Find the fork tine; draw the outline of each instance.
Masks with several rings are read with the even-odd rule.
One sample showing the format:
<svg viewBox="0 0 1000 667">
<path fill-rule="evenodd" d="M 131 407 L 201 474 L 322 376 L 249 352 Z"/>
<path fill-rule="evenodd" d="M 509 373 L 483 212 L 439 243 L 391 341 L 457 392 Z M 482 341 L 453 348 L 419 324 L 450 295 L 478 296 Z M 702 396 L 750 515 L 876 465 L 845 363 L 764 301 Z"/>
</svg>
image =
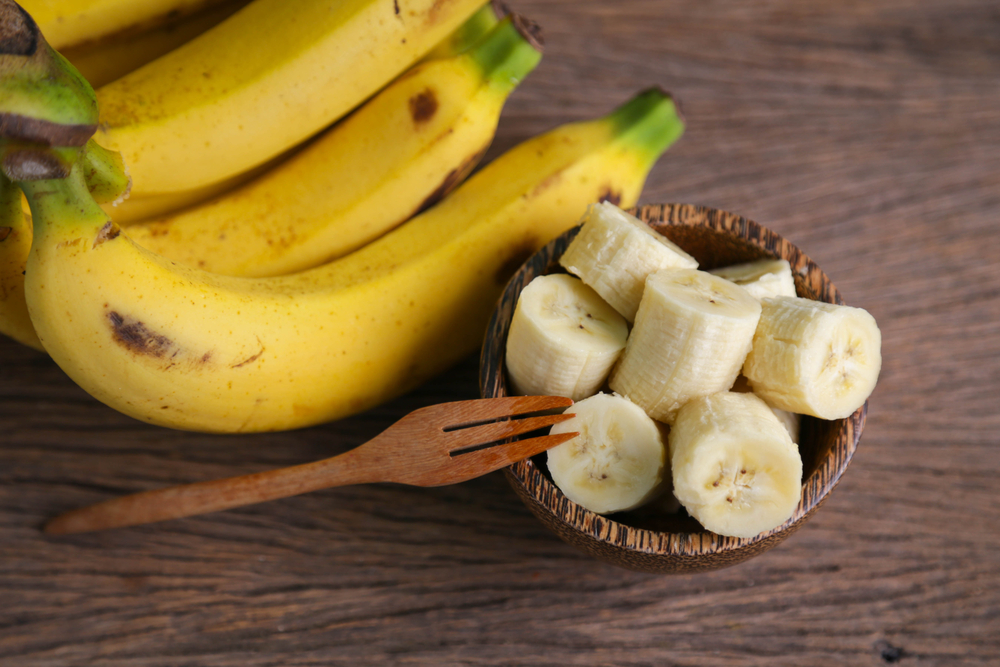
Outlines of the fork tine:
<svg viewBox="0 0 1000 667">
<path fill-rule="evenodd" d="M 513 441 L 465 453 L 453 459 L 457 463 L 462 461 L 462 468 L 453 467 L 447 480 L 442 480 L 439 485 L 459 483 L 495 471 L 536 455 L 578 436 L 579 432 L 570 432 Z"/>
<path fill-rule="evenodd" d="M 512 416 L 572 406 L 573 402 L 570 398 L 552 396 L 510 396 L 497 398 L 467 400 L 435 405 L 416 411 L 426 414 L 433 412 L 448 418 L 449 423 L 441 425 L 443 429 L 450 430 Z"/>
<path fill-rule="evenodd" d="M 447 435 L 445 444 L 450 447 L 451 454 L 459 454 L 466 450 L 496 442 L 511 437 L 542 429 L 572 418 L 573 414 L 561 413 L 552 415 L 546 415 L 480 424 L 451 431 Z"/>
</svg>

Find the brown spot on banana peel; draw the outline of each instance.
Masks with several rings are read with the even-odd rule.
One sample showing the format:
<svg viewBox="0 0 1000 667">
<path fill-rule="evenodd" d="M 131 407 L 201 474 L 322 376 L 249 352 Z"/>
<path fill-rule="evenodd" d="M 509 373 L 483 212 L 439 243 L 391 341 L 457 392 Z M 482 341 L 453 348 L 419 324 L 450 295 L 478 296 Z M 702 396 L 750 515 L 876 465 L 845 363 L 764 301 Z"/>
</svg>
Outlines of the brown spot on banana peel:
<svg viewBox="0 0 1000 667">
<path fill-rule="evenodd" d="M 237 363 L 231 365 L 231 368 L 239 368 L 251 363 L 255 361 L 262 356 L 264 350 L 263 345 L 260 351 L 253 355 Z"/>
<path fill-rule="evenodd" d="M 616 206 L 619 206 L 622 200 L 622 195 L 620 191 L 614 190 L 612 186 L 606 186 L 599 197 L 597 202 L 604 202 L 606 201 Z"/>
<path fill-rule="evenodd" d="M 464 181 L 467 176 L 475 169 L 486 153 L 489 147 L 489 142 L 483 148 L 468 157 L 459 165 L 447 174 L 440 185 L 423 200 L 412 215 L 416 215 L 437 203 Z"/>
<path fill-rule="evenodd" d="M 101 229 L 98 233 L 93 243 L 92 248 L 95 248 L 105 242 L 117 238 L 121 232 L 120 228 L 115 224 L 109 220 Z"/>
<path fill-rule="evenodd" d="M 146 356 L 159 359 L 176 356 L 178 350 L 176 344 L 168 337 L 151 330 L 141 321 L 125 316 L 114 310 L 108 310 L 107 319 L 112 330 L 112 337 L 115 342 L 138 355 Z"/>
<path fill-rule="evenodd" d="M 0 55 L 29 56 L 34 54 L 38 45 L 40 34 L 39 28 L 31 16 L 16 3 L 10 0 L 0 0 Z"/>
<path fill-rule="evenodd" d="M 418 125 L 425 123 L 433 117 L 438 108 L 438 101 L 433 89 L 427 88 L 409 99 L 409 110 L 414 123 Z"/>
<path fill-rule="evenodd" d="M 13 228 L 9 226 L 0 227 L 0 242 L 4 241 L 10 236 L 13 231 Z"/>
</svg>

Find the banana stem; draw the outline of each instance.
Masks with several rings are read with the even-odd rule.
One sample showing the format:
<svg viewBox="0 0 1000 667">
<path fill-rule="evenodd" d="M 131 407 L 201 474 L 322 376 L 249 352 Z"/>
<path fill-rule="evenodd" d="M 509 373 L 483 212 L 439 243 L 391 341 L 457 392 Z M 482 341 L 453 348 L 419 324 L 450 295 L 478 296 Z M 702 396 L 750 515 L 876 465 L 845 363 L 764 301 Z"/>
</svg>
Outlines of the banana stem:
<svg viewBox="0 0 1000 667">
<path fill-rule="evenodd" d="M 496 0 L 492 1 L 485 4 L 451 34 L 423 57 L 422 62 L 452 57 L 465 53 L 493 30 L 496 26 L 509 12 L 507 8 Z"/>
<path fill-rule="evenodd" d="M 116 202 L 126 198 L 131 187 L 131 180 L 127 173 L 121 154 L 115 151 L 110 151 L 102 147 L 91 138 L 87 144 L 80 159 L 84 177 L 93 198 L 98 204 Z"/>
<path fill-rule="evenodd" d="M 681 137 L 685 129 L 685 125 L 677 104 L 670 93 L 659 88 L 651 88 L 640 93 L 611 113 L 609 117 L 615 127 L 618 140 L 638 149 L 640 153 L 654 160 Z"/>
<path fill-rule="evenodd" d="M 46 146 L 82 147 L 95 132 L 98 115 L 96 95 L 92 87 L 69 62 L 48 45 L 31 16 L 12 0 L 0 0 L 0 137 L 11 140 L 36 143 Z"/>
<path fill-rule="evenodd" d="M 112 238 L 118 231 L 106 214 L 95 201 L 84 177 L 83 161 L 76 161 L 67 177 L 54 179 L 17 181 L 17 185 L 21 188 L 27 199 L 32 215 L 33 233 L 36 238 L 41 238 L 49 230 L 71 228 L 82 235 L 103 233 L 108 238 Z M 101 230 L 107 226 L 106 232 Z"/>
<path fill-rule="evenodd" d="M 505 93 L 517 86 L 540 62 L 543 48 L 540 28 L 537 24 L 517 14 L 511 14 L 505 18 L 467 54 L 484 71 L 484 78 L 497 88 Z"/>
</svg>

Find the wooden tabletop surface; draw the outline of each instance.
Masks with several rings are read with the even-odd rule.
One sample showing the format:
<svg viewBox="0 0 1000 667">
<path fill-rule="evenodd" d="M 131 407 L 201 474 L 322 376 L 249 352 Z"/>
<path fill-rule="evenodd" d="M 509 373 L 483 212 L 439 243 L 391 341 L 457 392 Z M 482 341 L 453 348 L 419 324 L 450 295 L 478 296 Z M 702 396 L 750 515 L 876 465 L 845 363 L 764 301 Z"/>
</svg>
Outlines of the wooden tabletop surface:
<svg viewBox="0 0 1000 667">
<path fill-rule="evenodd" d="M 385 485 L 343 488 L 187 520 L 83 536 L 46 538 L 38 526 L 56 513 L 125 493 L 309 461 L 351 449 L 419 405 L 477 396 L 477 359 L 469 359 L 414 393 L 352 419 L 292 433 L 229 437 L 170 432 L 123 417 L 84 394 L 43 354 L 0 340 L 0 666 L 289 666 L 348 664 L 469 665 L 1000 665 L 1000 234 L 1000 56 L 1000 9 L 995 0 L 745 0 L 511 0 L 512 7 L 543 25 L 547 46 L 544 61 L 508 102 L 491 155 L 558 124 L 602 114 L 644 87 L 660 84 L 680 98 L 689 125 L 684 138 L 654 167 L 641 202 L 687 202 L 732 210 L 773 229 L 801 247 L 831 276 L 849 304 L 867 308 L 882 326 L 884 363 L 857 455 L 839 486 L 807 525 L 772 551 L 738 566 L 704 574 L 661 576 L 631 572 L 591 559 L 555 538 L 522 506 L 499 473 L 453 487 L 422 489 Z"/>
</svg>

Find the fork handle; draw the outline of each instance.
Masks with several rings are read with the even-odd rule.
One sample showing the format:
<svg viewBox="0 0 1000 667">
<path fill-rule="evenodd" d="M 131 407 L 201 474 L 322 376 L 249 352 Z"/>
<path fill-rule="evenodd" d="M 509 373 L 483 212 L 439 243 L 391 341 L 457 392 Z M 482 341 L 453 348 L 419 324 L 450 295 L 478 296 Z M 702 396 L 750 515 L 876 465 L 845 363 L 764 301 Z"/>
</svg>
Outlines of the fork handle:
<svg viewBox="0 0 1000 667">
<path fill-rule="evenodd" d="M 381 481 L 378 477 L 378 468 L 360 447 L 331 458 L 305 464 L 245 475 L 153 490 L 116 498 L 59 515 L 45 524 L 44 532 L 55 535 L 87 532 L 156 522 L 224 510 L 265 501 L 283 498 L 326 488 Z"/>
</svg>

